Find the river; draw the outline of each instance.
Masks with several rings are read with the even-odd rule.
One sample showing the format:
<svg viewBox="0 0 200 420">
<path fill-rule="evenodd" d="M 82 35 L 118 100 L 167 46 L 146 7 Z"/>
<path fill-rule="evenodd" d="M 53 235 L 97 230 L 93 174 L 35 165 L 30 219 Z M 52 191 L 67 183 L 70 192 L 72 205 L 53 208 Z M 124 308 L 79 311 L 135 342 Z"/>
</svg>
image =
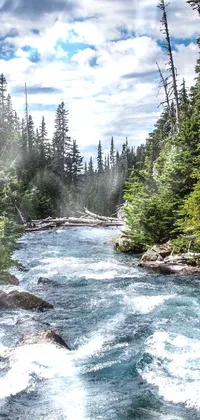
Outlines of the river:
<svg viewBox="0 0 200 420">
<path fill-rule="evenodd" d="M 0 418 L 7 420 L 101 420 L 126 420 L 135 419 L 145 420 L 160 419 L 165 420 L 192 419 L 200 419 L 200 277 L 161 276 L 137 267 L 137 259 L 129 255 L 119 254 L 114 251 L 112 246 L 105 245 L 106 241 L 120 231 L 116 228 L 62 228 L 56 230 L 26 234 L 19 240 L 19 247 L 14 255 L 29 270 L 26 272 L 14 271 L 20 280 L 20 289 L 29 291 L 45 299 L 54 305 L 54 309 L 42 312 L 20 310 L 0 311 Z M 53 344 L 18 345 L 21 337 L 35 330 L 39 326 L 47 329 L 51 328 L 62 336 L 72 350 L 68 351 Z M 41 275 L 58 282 L 60 286 L 37 285 L 37 280 Z"/>
</svg>

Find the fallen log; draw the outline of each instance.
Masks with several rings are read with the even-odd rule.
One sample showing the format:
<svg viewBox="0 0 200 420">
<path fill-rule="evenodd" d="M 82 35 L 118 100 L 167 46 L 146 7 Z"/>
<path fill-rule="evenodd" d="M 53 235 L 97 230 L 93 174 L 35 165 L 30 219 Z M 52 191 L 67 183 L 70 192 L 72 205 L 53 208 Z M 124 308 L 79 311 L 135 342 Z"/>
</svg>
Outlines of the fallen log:
<svg viewBox="0 0 200 420">
<path fill-rule="evenodd" d="M 101 227 L 118 226 L 123 226 L 123 221 L 117 218 L 102 216 L 96 214 L 88 211 L 89 210 L 85 209 L 85 213 L 79 212 L 81 215 L 81 217 L 64 217 L 56 218 L 48 217 L 44 219 L 40 220 L 33 220 L 29 223 L 26 224 L 25 231 L 28 232 L 40 231 L 60 227 L 82 227 L 86 226 L 91 227 L 103 226 Z"/>
<path fill-rule="evenodd" d="M 118 220 L 120 219 L 111 217 L 103 216 L 99 215 L 91 212 L 89 211 L 85 208 L 85 213 L 89 216 L 94 218 L 97 219 L 105 221 L 120 221 Z"/>
<path fill-rule="evenodd" d="M 28 232 L 35 232 L 39 231 L 48 230 L 55 228 L 62 227 L 108 227 L 113 226 L 118 227 L 122 226 L 122 223 L 107 223 L 102 221 L 101 223 L 96 223 L 98 222 L 92 223 L 72 223 L 67 222 L 59 226 L 55 224 L 47 225 L 41 226 L 43 225 L 32 227 L 33 228 L 29 227 L 25 228 L 25 231 Z"/>
</svg>

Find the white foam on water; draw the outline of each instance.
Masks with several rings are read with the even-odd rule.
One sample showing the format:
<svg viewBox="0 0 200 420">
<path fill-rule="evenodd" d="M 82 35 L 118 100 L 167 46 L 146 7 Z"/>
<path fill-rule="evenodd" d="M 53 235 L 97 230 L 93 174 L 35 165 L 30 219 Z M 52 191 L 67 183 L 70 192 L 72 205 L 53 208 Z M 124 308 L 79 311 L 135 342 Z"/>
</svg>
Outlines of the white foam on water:
<svg viewBox="0 0 200 420">
<path fill-rule="evenodd" d="M 50 344 L 37 344 L 32 345 L 27 345 L 16 348 L 11 356 L 10 361 L 11 367 L 7 374 L 0 380 L 0 398 L 4 398 L 10 395 L 14 395 L 26 389 L 29 384 L 33 373 L 42 378 L 46 378 L 51 377 L 56 374 L 61 375 L 63 374 L 68 375 L 73 375 L 72 367 L 67 364 L 65 369 L 62 365 L 63 359 L 66 361 L 66 355 L 64 351 L 59 349 L 55 346 Z"/>
<path fill-rule="evenodd" d="M 113 342 L 116 334 L 120 325 L 125 319 L 125 315 L 124 314 L 120 314 L 114 317 L 103 326 L 100 326 L 96 332 L 88 339 L 82 344 L 76 352 L 76 355 L 77 359 L 80 359 L 92 357 L 92 356 L 102 352 L 104 348 L 106 350 L 108 350 L 111 346 L 113 349 Z"/>
<path fill-rule="evenodd" d="M 97 334 L 94 336 L 81 346 L 77 351 L 77 358 L 83 359 L 81 358 L 87 358 L 95 354 L 99 353 L 102 349 L 104 342 L 104 336 L 99 334 L 99 335 Z"/>
<path fill-rule="evenodd" d="M 3 345 L 2 340 L 2 339 L 5 335 L 5 332 L 0 330 L 0 356 L 1 356 L 3 357 L 7 349 L 7 347 Z"/>
<path fill-rule="evenodd" d="M 10 396 L 15 395 L 25 390 L 29 393 L 34 388 L 36 383 L 32 375 L 36 375 L 38 379 L 53 379 L 51 385 L 45 384 L 44 389 L 44 399 L 45 397 L 45 391 L 48 395 L 48 400 L 51 401 L 52 411 L 59 409 L 66 415 L 66 419 L 73 420 L 76 418 L 81 420 L 85 419 L 85 413 L 86 393 L 82 383 L 78 375 L 78 369 L 73 362 L 76 357 L 75 352 L 60 348 L 53 344 L 35 344 L 31 345 L 27 345 L 16 348 L 11 355 L 10 360 L 10 369 L 0 380 L 0 400 Z"/>
<path fill-rule="evenodd" d="M 102 280 L 107 279 L 111 279 L 116 277 L 118 273 L 117 272 L 116 270 L 110 271 L 112 270 L 108 271 L 107 271 L 103 273 L 89 273 L 91 274 L 85 273 L 84 272 L 80 275 L 86 277 L 89 279 Z"/>
<path fill-rule="evenodd" d="M 189 407 L 200 409 L 200 341 L 181 335 L 174 336 L 169 334 L 166 332 L 155 332 L 146 342 L 146 351 L 153 356 L 153 362 L 140 372 L 143 378 L 149 383 L 158 387 L 160 395 L 167 401 L 175 403 L 182 403 Z"/>
<path fill-rule="evenodd" d="M 150 296 L 128 296 L 128 294 L 124 295 L 124 301 L 126 305 L 128 305 L 129 309 L 136 313 L 146 314 L 152 312 L 156 307 L 161 305 L 167 300 L 171 298 L 175 297 L 175 295 L 170 295 Z"/>
<path fill-rule="evenodd" d="M 96 365 L 92 367 L 87 370 L 87 372 L 96 372 L 105 368 L 108 368 L 121 362 L 117 361 L 118 360 L 111 360 L 111 361 L 100 363 L 94 364 Z"/>
<path fill-rule="evenodd" d="M 112 279 L 119 276 L 125 278 L 133 278 L 141 274 L 139 272 L 136 268 L 129 269 L 127 273 L 127 267 L 115 261 L 109 260 L 105 261 L 93 262 L 92 260 L 88 262 L 88 258 L 62 257 L 50 257 L 46 256 L 40 259 L 40 264 L 36 267 L 31 270 L 34 273 L 45 276 L 52 277 L 58 274 L 65 275 L 68 277 L 72 276 L 78 278 L 84 277 L 88 279 L 101 280 Z"/>
</svg>

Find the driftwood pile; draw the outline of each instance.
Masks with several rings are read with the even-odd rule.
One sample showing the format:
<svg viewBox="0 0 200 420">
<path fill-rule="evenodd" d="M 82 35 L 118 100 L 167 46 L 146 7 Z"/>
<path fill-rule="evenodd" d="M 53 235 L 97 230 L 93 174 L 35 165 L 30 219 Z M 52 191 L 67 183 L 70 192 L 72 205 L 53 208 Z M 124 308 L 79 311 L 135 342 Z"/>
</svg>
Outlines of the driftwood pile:
<svg viewBox="0 0 200 420">
<path fill-rule="evenodd" d="M 54 228 L 59 227 L 93 227 L 100 226 L 104 227 L 115 226 L 123 226 L 123 220 L 118 218 L 110 217 L 103 216 L 92 213 L 86 209 L 84 213 L 79 212 L 81 216 L 79 218 L 73 217 L 67 217 L 57 218 L 47 217 L 46 219 L 38 220 L 33 220 L 30 222 L 25 224 L 25 230 L 28 232 L 45 230 Z"/>
</svg>

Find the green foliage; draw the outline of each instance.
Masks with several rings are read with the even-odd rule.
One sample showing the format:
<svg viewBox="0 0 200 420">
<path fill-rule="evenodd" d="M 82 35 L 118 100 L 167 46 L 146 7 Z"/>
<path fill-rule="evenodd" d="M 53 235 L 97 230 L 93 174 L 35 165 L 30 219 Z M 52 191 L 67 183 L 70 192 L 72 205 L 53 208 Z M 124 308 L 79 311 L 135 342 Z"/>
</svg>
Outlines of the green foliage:
<svg viewBox="0 0 200 420">
<path fill-rule="evenodd" d="M 195 186 L 193 191 L 189 195 L 181 209 L 179 215 L 180 217 L 177 224 L 182 230 L 185 234 L 190 235 L 192 236 L 199 248 L 200 248 L 200 181 L 198 181 Z"/>
<path fill-rule="evenodd" d="M 163 243 L 169 240 L 171 236 L 174 223 L 176 219 L 177 205 L 177 201 L 171 191 L 164 188 L 160 187 L 155 191 L 152 179 L 147 179 L 144 172 L 141 171 L 136 174 L 134 170 L 130 179 L 126 184 L 126 191 L 125 195 L 126 203 L 124 207 L 126 223 L 128 227 L 127 232 L 134 243 L 137 245 L 141 244 L 145 248 L 156 243 Z"/>
<path fill-rule="evenodd" d="M 22 234 L 23 230 L 24 229 L 18 226 L 6 217 L 2 216 L 0 218 L 0 270 L 7 269 L 10 265 L 14 263 L 14 261 L 10 256 L 11 254 L 14 250 L 16 246 L 16 239 Z"/>
<path fill-rule="evenodd" d="M 125 197 L 125 213 L 128 235 L 136 245 L 140 244 L 145 247 L 157 243 L 161 243 L 172 239 L 176 249 L 185 252 L 189 249 L 200 252 L 200 175 L 199 171 L 200 159 L 200 62 L 198 58 L 196 69 L 196 83 L 188 95 L 184 80 L 179 93 L 180 127 L 180 131 L 174 135 L 173 128 L 170 123 L 171 111 L 166 108 L 155 126 L 155 130 L 148 137 L 145 150 L 145 157 L 139 171 L 133 171 L 126 185 Z"/>
</svg>

